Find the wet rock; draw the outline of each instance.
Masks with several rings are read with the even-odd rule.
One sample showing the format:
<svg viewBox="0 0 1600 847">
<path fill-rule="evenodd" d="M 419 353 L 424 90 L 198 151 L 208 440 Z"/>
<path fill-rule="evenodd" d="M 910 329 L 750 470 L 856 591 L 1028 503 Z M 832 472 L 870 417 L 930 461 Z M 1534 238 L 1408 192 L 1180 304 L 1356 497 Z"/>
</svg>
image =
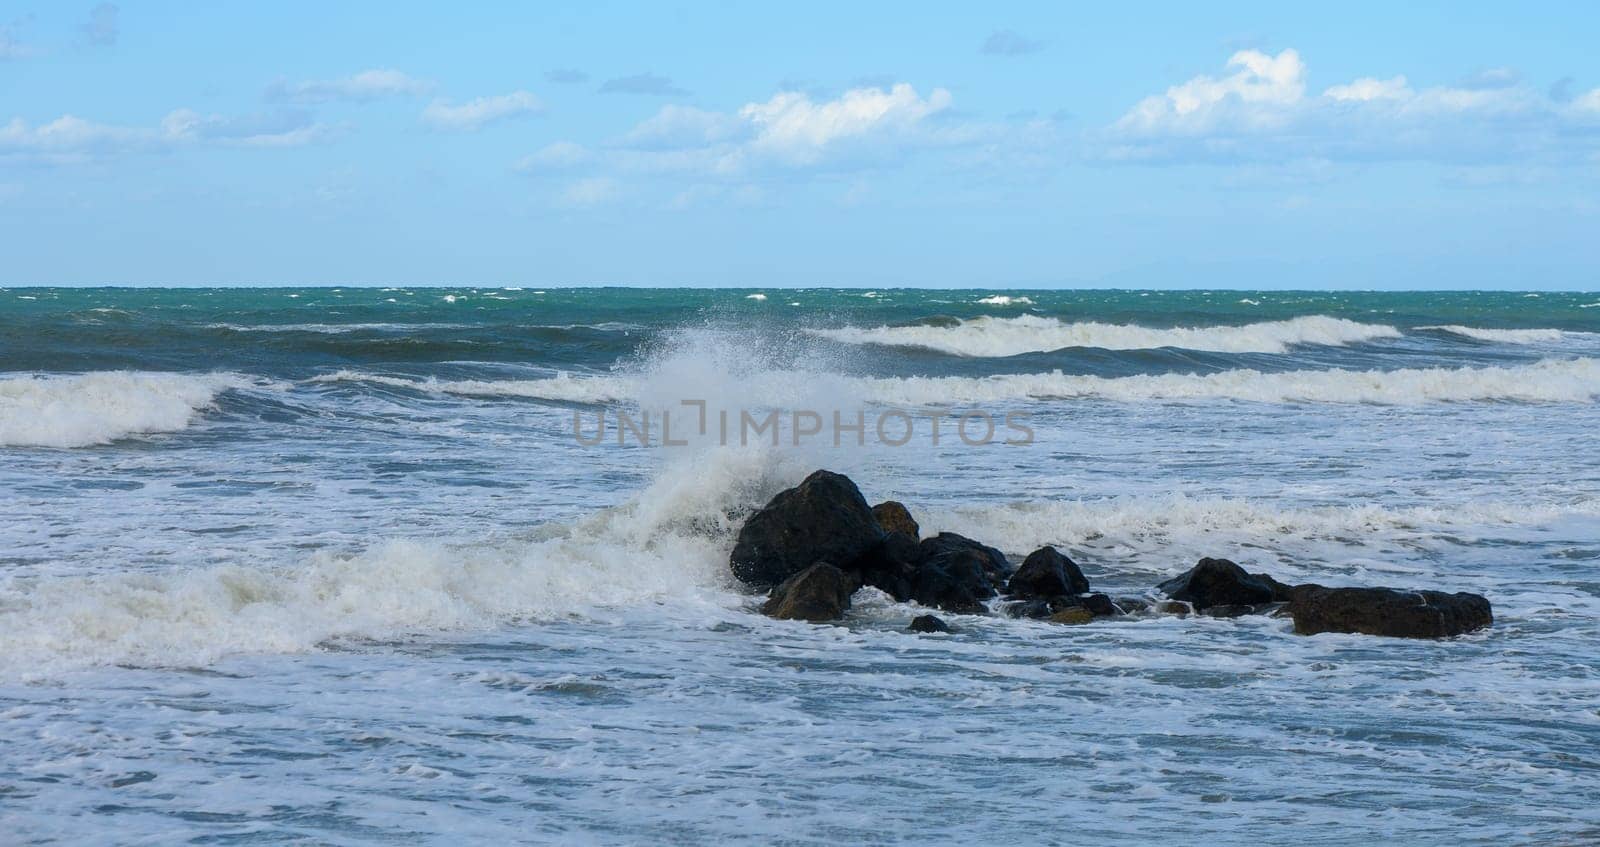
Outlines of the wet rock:
<svg viewBox="0 0 1600 847">
<path fill-rule="evenodd" d="M 1269 603 L 1279 598 L 1280 593 L 1287 593 L 1287 587 L 1268 577 L 1250 574 L 1234 562 L 1224 559 L 1203 558 L 1189 571 L 1159 584 L 1158 589 L 1172 599 L 1190 602 L 1196 611 L 1205 611 L 1208 607 L 1239 605 L 1252 606 Z"/>
<path fill-rule="evenodd" d="M 1218 618 L 1234 618 L 1256 613 L 1260 607 L 1246 604 L 1220 604 L 1206 607 L 1200 611 L 1201 615 Z"/>
<path fill-rule="evenodd" d="M 930 614 L 918 616 L 911 621 L 908 629 L 913 632 L 928 633 L 951 632 L 950 628 L 946 622 L 936 616 Z"/>
<path fill-rule="evenodd" d="M 1095 616 L 1089 609 L 1082 607 L 1071 607 L 1052 614 L 1048 619 L 1051 623 L 1068 624 L 1083 624 L 1091 622 Z"/>
<path fill-rule="evenodd" d="M 933 560 L 950 553 L 963 550 L 976 552 L 981 556 L 985 578 L 992 592 L 989 596 L 993 596 L 1006 585 L 1011 575 L 1011 567 L 1003 553 L 996 549 L 954 533 L 942 532 L 932 538 L 920 541 L 921 557 L 923 561 Z"/>
<path fill-rule="evenodd" d="M 1168 600 L 1159 602 L 1154 604 L 1153 609 L 1157 614 L 1168 614 L 1180 617 L 1187 617 L 1195 611 L 1189 603 L 1182 601 Z"/>
<path fill-rule="evenodd" d="M 1311 635 L 1324 632 L 1337 632 L 1413 638 L 1438 638 L 1454 636 L 1492 625 L 1492 614 L 1490 602 L 1481 595 L 1466 593 L 1449 594 L 1435 591 L 1405 591 L 1387 588 L 1328 588 L 1317 585 L 1300 585 L 1293 590 L 1290 607 L 1296 633 Z"/>
<path fill-rule="evenodd" d="M 1107 617 L 1125 614 L 1106 594 L 1082 594 L 1080 595 L 1059 595 L 1042 598 L 1035 598 L 1007 604 L 1004 608 L 1005 613 L 1012 617 L 1047 619 L 1058 613 L 1072 609 L 1085 609 L 1092 617 Z"/>
<path fill-rule="evenodd" d="M 1122 596 L 1114 599 L 1114 603 L 1124 614 L 1133 615 L 1142 614 L 1151 610 L 1152 604 L 1148 599 L 1141 597 Z"/>
<path fill-rule="evenodd" d="M 987 610 L 981 601 L 996 596 L 997 593 L 987 575 L 988 558 L 979 550 L 968 547 L 953 547 L 922 559 L 918 564 L 911 583 L 911 599 L 921 604 L 957 613 L 979 614 Z"/>
<path fill-rule="evenodd" d="M 1010 578 L 1007 592 L 1015 597 L 1026 598 L 1081 594 L 1090 590 L 1089 582 L 1080 569 L 1072 560 L 1052 547 L 1047 546 L 1039 549 L 1028 555 L 1022 564 Z"/>
<path fill-rule="evenodd" d="M 779 619 L 817 622 L 839 620 L 850 605 L 850 597 L 859 585 L 854 577 L 828 563 L 819 562 L 785 580 L 775 588 L 762 608 L 763 614 Z"/>
<path fill-rule="evenodd" d="M 774 586 L 821 560 L 850 565 L 884 539 L 883 532 L 864 498 L 851 480 L 839 474 L 820 469 L 794 488 L 779 493 L 767 505 L 750 516 L 740 530 L 729 562 L 734 575 L 752 587 Z"/>
<path fill-rule="evenodd" d="M 914 540 L 920 538 L 920 528 L 905 505 L 897 501 L 887 501 L 871 507 L 872 514 L 882 530 L 887 533 L 902 533 L 909 536 Z"/>
<path fill-rule="evenodd" d="M 878 588 L 893 597 L 896 601 L 903 602 L 911 599 L 915 573 L 922 554 L 916 539 L 903 533 L 894 532 L 887 535 L 854 563 L 854 568 L 858 573 L 863 584 Z"/>
</svg>

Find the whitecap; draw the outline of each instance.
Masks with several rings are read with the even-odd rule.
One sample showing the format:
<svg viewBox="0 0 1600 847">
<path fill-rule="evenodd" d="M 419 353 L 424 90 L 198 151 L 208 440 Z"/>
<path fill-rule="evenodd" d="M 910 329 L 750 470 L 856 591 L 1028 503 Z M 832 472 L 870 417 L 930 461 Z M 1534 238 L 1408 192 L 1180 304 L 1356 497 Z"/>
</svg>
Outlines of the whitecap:
<svg viewBox="0 0 1600 847">
<path fill-rule="evenodd" d="M 1030 315 L 1004 318 L 986 316 L 964 321 L 954 326 L 881 326 L 873 328 L 849 327 L 810 330 L 818 336 L 845 343 L 916 347 L 969 357 L 1001 357 L 1080 346 L 1122 350 L 1170 347 L 1219 352 L 1240 353 L 1248 352 L 1283 353 L 1296 344 L 1343 345 L 1400 337 L 1400 331 L 1393 326 L 1363 323 L 1321 315 L 1235 326 L 1160 328 L 1092 322 L 1067 323 L 1057 319 Z"/>
<path fill-rule="evenodd" d="M 73 448 L 109 443 L 129 436 L 185 430 L 225 390 L 252 386 L 256 382 L 237 374 L 199 374 L 105 371 L 73 375 L 34 375 L 0 378 L 0 446 Z"/>
</svg>

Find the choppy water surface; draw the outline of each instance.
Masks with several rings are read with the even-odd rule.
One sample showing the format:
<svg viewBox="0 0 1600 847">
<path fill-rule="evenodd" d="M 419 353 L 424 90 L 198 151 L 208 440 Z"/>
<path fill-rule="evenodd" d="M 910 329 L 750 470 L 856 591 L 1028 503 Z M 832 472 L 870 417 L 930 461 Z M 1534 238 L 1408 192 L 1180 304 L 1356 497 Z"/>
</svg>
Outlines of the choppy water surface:
<svg viewBox="0 0 1600 847">
<path fill-rule="evenodd" d="M 743 837 L 765 842 L 1280 843 L 1583 843 L 1600 838 L 1600 454 L 1600 294 L 1470 293 L 534 290 L 468 289 L 0 290 L 0 825 L 15 842 L 459 842 L 462 838 L 603 843 L 703 842 Z M 819 465 L 850 473 L 871 499 L 904 499 L 928 531 L 958 530 L 1020 556 L 1048 542 L 1077 558 L 1099 591 L 1140 593 L 1204 555 L 1227 556 L 1286 580 L 1481 591 L 1496 605 L 1493 630 L 1440 643 L 1290 634 L 1286 620 L 1134 618 L 1075 626 L 958 616 L 953 636 L 904 633 L 914 609 L 865 592 L 843 627 L 765 620 L 725 572 L 738 514 Z M 714 408 L 1024 412 L 1036 433 L 1031 446 L 933 444 L 924 429 L 905 447 L 583 447 L 572 438 L 573 415 L 664 407 L 703 398 Z"/>
</svg>

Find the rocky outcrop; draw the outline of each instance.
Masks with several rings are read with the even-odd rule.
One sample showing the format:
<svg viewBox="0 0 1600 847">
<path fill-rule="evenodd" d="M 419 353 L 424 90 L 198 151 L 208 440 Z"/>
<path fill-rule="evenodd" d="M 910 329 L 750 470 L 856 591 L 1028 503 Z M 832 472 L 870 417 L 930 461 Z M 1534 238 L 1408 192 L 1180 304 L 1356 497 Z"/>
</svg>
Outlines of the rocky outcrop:
<svg viewBox="0 0 1600 847">
<path fill-rule="evenodd" d="M 897 501 L 887 501 L 871 507 L 872 514 L 882 530 L 887 533 L 902 533 L 914 540 L 920 539 L 920 527 L 904 504 Z"/>
<path fill-rule="evenodd" d="M 1075 562 L 1052 547 L 1046 546 L 1035 551 L 1025 558 L 1022 564 L 1010 578 L 1007 592 L 1018 599 L 1044 598 L 1062 595 L 1074 595 L 1089 592 L 1089 582 Z"/>
<path fill-rule="evenodd" d="M 751 586 L 762 588 L 774 586 L 819 561 L 834 562 L 848 568 L 883 540 L 884 534 L 867 503 L 853 482 L 843 475 L 819 469 L 798 486 L 782 492 L 748 518 L 739 533 L 729 561 L 734 575 Z"/>
<path fill-rule="evenodd" d="M 1248 573 L 1236 563 L 1225 559 L 1203 558 L 1190 570 L 1160 584 L 1157 589 L 1172 599 L 1187 602 L 1199 613 L 1213 606 L 1256 606 L 1289 599 L 1290 587 L 1280 583 L 1268 576 Z"/>
<path fill-rule="evenodd" d="M 985 580 L 988 584 L 989 596 L 995 596 L 1007 583 L 1011 575 L 1011 566 L 1002 551 L 952 532 L 942 532 L 931 538 L 922 540 L 919 545 L 922 562 L 928 562 L 959 551 L 971 551 L 979 555 Z"/>
<path fill-rule="evenodd" d="M 942 619 L 930 614 L 916 617 L 910 622 L 908 629 L 913 632 L 926 633 L 946 633 L 952 630 Z"/>
<path fill-rule="evenodd" d="M 951 546 L 930 555 L 926 555 L 918 562 L 911 579 L 910 599 L 923 605 L 963 614 L 980 614 L 987 610 L 981 601 L 994 597 L 998 593 L 988 575 L 989 559 L 979 550 L 971 547 Z"/>
<path fill-rule="evenodd" d="M 1330 588 L 1309 584 L 1295 587 L 1289 607 L 1293 618 L 1295 632 L 1308 635 L 1326 632 L 1357 633 L 1371 635 L 1414 638 L 1438 638 L 1455 636 L 1492 625 L 1492 612 L 1490 602 L 1481 595 L 1466 593 L 1449 594 L 1436 591 L 1405 591 L 1388 588 Z"/>
<path fill-rule="evenodd" d="M 775 588 L 762 608 L 763 614 L 779 619 L 817 622 L 839 620 L 850 605 L 850 597 L 860 585 L 853 576 L 828 563 L 818 562 L 785 580 Z"/>
</svg>

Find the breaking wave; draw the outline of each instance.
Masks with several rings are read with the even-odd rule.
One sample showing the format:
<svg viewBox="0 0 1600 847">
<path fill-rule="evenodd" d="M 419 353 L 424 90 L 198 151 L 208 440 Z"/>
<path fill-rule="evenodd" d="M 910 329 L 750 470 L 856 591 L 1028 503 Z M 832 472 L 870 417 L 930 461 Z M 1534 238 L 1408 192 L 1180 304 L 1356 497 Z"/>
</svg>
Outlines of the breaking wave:
<svg viewBox="0 0 1600 847">
<path fill-rule="evenodd" d="M 0 446 L 69 448 L 105 444 L 134 435 L 184 430 L 225 390 L 253 386 L 256 382 L 238 374 L 195 374 L 113 371 L 106 371 L 72 375 L 31 375 L 0 378 Z"/>
<path fill-rule="evenodd" d="M 1368 324 L 1321 315 L 1235 326 L 1160 328 L 1096 322 L 1067 323 L 1053 318 L 1025 315 L 1011 318 L 979 317 L 949 326 L 919 325 L 910 326 L 848 327 L 811 330 L 813 334 L 838 342 L 922 348 L 967 357 L 1001 357 L 1081 346 L 1117 350 L 1153 349 L 1168 347 L 1227 353 L 1284 353 L 1295 345 L 1346 345 L 1402 336 L 1394 326 Z"/>
</svg>

